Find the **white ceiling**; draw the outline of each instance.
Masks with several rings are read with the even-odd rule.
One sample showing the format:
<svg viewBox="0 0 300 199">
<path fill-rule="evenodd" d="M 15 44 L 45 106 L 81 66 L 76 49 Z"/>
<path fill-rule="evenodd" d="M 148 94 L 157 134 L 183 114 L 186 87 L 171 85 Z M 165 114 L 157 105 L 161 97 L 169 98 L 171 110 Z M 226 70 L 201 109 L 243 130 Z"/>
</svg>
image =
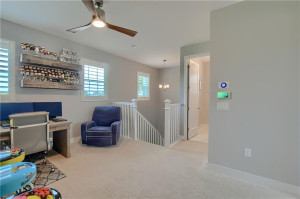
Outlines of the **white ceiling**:
<svg viewBox="0 0 300 199">
<path fill-rule="evenodd" d="M 138 31 L 138 34 L 133 38 L 105 28 L 101 29 L 93 28 L 74 34 L 64 30 L 86 24 L 91 20 L 91 15 L 84 5 L 80 0 L 56 1 L 47 1 L 43 0 L 35 1 L 5 1 L 1 0 L 1 18 L 9 21 L 43 31 L 87 45 L 117 55 L 151 66 L 159 68 L 163 67 L 163 59 L 167 59 L 166 67 L 179 66 L 180 60 L 180 47 L 187 45 L 210 40 L 210 11 L 236 3 L 237 1 L 168 1 L 104 1 L 103 9 L 106 11 L 106 19 L 109 23 L 126 28 Z M 138 48 L 131 48 L 134 44 Z"/>
</svg>

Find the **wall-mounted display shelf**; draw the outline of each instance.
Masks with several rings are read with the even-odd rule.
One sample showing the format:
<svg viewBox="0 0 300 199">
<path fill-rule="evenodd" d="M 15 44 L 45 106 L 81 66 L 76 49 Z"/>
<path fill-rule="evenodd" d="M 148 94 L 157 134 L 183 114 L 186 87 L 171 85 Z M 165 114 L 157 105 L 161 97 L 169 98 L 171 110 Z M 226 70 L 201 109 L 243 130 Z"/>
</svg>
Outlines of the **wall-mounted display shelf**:
<svg viewBox="0 0 300 199">
<path fill-rule="evenodd" d="M 81 65 L 64 62 L 46 58 L 35 55 L 25 54 L 21 54 L 20 59 L 21 64 L 20 67 L 20 71 L 22 76 L 21 83 L 21 88 L 36 88 L 55 89 L 76 90 L 80 90 L 81 88 L 80 74 L 82 67 Z"/>
<path fill-rule="evenodd" d="M 79 90 L 81 89 L 81 85 L 77 84 L 71 84 L 58 82 L 40 81 L 32 80 L 28 80 L 22 79 L 21 82 L 21 87 L 34 88 L 54 89 L 58 89 L 73 90 Z"/>
<path fill-rule="evenodd" d="M 68 70 L 81 71 L 82 67 L 81 65 L 64 62 L 56 60 L 49 59 L 34 55 L 25 54 L 21 54 L 20 58 L 20 62 L 26 64 L 30 64 L 44 66 L 55 68 L 66 69 Z"/>
</svg>

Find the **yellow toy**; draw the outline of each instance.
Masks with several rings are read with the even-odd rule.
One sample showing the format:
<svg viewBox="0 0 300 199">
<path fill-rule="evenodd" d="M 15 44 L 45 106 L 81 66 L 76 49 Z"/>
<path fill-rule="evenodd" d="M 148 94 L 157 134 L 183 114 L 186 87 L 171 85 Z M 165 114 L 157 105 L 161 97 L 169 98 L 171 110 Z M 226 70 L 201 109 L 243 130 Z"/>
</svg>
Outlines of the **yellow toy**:
<svg viewBox="0 0 300 199">
<path fill-rule="evenodd" d="M 14 163 L 22 162 L 24 160 L 25 156 L 25 152 L 21 149 L 13 148 L 14 149 L 5 150 L 1 150 L 0 153 L 0 166 L 2 166 Z"/>
</svg>

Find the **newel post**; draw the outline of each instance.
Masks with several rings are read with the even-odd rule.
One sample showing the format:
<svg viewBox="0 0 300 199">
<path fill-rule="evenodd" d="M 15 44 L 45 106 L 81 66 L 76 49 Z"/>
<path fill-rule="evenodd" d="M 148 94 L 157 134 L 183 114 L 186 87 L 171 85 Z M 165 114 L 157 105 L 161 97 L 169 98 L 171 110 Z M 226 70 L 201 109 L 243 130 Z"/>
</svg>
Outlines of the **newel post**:
<svg viewBox="0 0 300 199">
<path fill-rule="evenodd" d="M 136 141 L 138 139 L 137 134 L 137 100 L 135 99 L 133 99 L 131 100 L 132 104 L 133 120 L 133 137 Z"/>
<path fill-rule="evenodd" d="M 165 105 L 165 109 L 164 107 L 165 112 L 165 116 L 164 133 L 164 141 L 165 141 L 164 145 L 167 147 L 171 146 L 170 145 L 170 125 L 171 109 L 171 101 L 168 99 L 167 99 L 164 101 Z"/>
</svg>

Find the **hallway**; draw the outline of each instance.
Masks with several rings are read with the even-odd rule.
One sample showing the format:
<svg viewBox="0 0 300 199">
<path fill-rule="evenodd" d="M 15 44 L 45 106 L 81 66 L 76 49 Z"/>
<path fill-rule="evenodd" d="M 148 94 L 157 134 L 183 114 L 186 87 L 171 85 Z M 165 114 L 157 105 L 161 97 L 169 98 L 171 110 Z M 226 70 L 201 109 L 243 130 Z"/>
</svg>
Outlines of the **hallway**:
<svg viewBox="0 0 300 199">
<path fill-rule="evenodd" d="M 207 124 L 201 124 L 198 131 L 198 135 L 197 135 L 189 140 L 193 141 L 197 141 L 203 143 L 208 144 L 208 140 L 209 136 L 208 135 L 209 129 L 209 125 Z"/>
</svg>

